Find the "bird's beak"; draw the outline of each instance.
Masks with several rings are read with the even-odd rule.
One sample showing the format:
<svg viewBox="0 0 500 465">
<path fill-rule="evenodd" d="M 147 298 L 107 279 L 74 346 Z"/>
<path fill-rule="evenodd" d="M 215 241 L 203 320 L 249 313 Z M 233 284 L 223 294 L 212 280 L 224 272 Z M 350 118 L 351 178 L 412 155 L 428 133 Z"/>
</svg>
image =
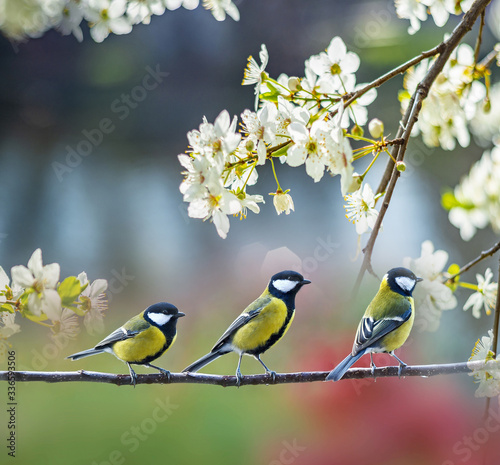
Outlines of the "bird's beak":
<svg viewBox="0 0 500 465">
<path fill-rule="evenodd" d="M 175 315 L 179 318 L 180 317 L 184 317 L 185 315 L 185 313 L 181 312 L 179 312 Z"/>
<path fill-rule="evenodd" d="M 418 277 L 417 280 L 417 282 L 419 282 L 423 281 L 423 278 Z"/>
<path fill-rule="evenodd" d="M 312 282 L 310 280 L 304 279 L 304 281 L 303 279 L 301 283 L 302 285 L 309 284 Z"/>
</svg>

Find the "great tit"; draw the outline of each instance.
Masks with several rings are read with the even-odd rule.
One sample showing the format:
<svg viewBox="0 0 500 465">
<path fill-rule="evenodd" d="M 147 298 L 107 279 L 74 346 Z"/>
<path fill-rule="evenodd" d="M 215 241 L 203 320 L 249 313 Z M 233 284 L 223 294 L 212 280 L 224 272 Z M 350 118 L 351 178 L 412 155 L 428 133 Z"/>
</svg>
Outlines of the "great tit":
<svg viewBox="0 0 500 465">
<path fill-rule="evenodd" d="M 403 345 L 409 336 L 414 320 L 415 309 L 412 293 L 416 285 L 423 278 L 418 278 L 408 269 L 400 267 L 389 270 L 383 278 L 378 292 L 369 305 L 358 327 L 352 351 L 335 369 L 330 372 L 326 379 L 336 381 L 340 380 L 349 368 L 366 353 L 370 353 L 372 373 L 376 367 L 373 361 L 373 353 L 390 353 L 399 363 L 398 375 L 400 376 L 403 368 L 407 365 L 395 355 L 394 351 Z"/>
<path fill-rule="evenodd" d="M 105 352 L 111 353 L 128 365 L 131 378 L 131 384 L 135 385 L 137 376 L 131 366 L 133 364 L 142 365 L 154 368 L 170 377 L 170 372 L 150 363 L 159 357 L 171 347 L 177 336 L 176 327 L 178 318 L 186 315 L 179 311 L 173 304 L 162 302 L 150 306 L 138 315 L 130 319 L 122 326 L 113 332 L 91 349 L 76 353 L 66 358 L 76 360 Z"/>
<path fill-rule="evenodd" d="M 275 373 L 268 368 L 259 356 L 282 338 L 287 331 L 294 317 L 295 307 L 295 296 L 302 286 L 311 282 L 295 271 L 283 271 L 274 275 L 262 295 L 249 305 L 237 319 L 233 322 L 216 343 L 211 352 L 186 368 L 182 372 L 196 372 L 203 367 L 221 356 L 230 352 L 235 352 L 240 356 L 236 372 L 238 386 L 242 378 L 240 367 L 243 355 L 249 355 L 254 357 L 274 379 Z"/>
</svg>

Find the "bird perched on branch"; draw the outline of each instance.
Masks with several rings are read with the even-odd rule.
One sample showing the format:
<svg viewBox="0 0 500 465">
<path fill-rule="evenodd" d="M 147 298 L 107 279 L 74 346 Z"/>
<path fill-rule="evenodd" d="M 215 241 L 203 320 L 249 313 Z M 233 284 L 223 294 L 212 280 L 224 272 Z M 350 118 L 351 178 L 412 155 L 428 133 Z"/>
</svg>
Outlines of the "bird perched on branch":
<svg viewBox="0 0 500 465">
<path fill-rule="evenodd" d="M 373 353 L 379 353 L 386 352 L 393 356 L 399 363 L 398 375 L 400 376 L 406 364 L 395 355 L 394 351 L 403 345 L 408 337 L 414 321 L 415 311 L 412 293 L 416 285 L 423 278 L 418 278 L 408 269 L 400 267 L 391 269 L 383 278 L 378 292 L 369 305 L 358 327 L 352 351 L 335 369 L 330 372 L 326 379 L 336 381 L 340 380 L 351 366 L 366 353 L 370 353 L 372 373 L 376 367 L 373 361 Z"/>
<path fill-rule="evenodd" d="M 170 376 L 169 371 L 151 364 L 153 360 L 157 359 L 171 347 L 177 336 L 176 327 L 178 318 L 186 315 L 179 311 L 173 304 L 162 302 L 150 306 L 138 315 L 127 321 L 124 325 L 113 332 L 91 349 L 76 353 L 67 357 L 73 360 L 78 360 L 82 358 L 106 352 L 113 354 L 119 359 L 127 363 L 131 378 L 131 384 L 135 385 L 137 376 L 131 366 L 132 364 L 148 366 Z"/>
<path fill-rule="evenodd" d="M 249 305 L 237 319 L 233 322 L 216 343 L 211 352 L 189 366 L 183 372 L 195 372 L 225 354 L 235 352 L 239 355 L 239 359 L 236 374 L 238 386 L 242 378 L 240 367 L 242 358 L 244 354 L 252 356 L 261 363 L 267 373 L 271 375 L 274 381 L 275 373 L 268 368 L 261 359 L 260 356 L 282 338 L 287 331 L 293 319 L 295 310 L 295 296 L 302 286 L 311 282 L 295 271 L 283 271 L 274 275 L 262 295 Z"/>
</svg>

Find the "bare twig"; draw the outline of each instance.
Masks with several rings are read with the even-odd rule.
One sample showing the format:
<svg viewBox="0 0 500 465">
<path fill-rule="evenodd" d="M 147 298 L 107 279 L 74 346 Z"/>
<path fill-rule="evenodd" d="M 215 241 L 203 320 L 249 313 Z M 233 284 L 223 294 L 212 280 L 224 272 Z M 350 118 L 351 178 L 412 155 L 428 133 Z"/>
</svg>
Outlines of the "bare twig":
<svg viewBox="0 0 500 465">
<path fill-rule="evenodd" d="M 482 39 L 483 30 L 485 22 L 485 10 L 483 10 L 481 14 L 479 29 L 478 35 L 475 46 L 474 59 L 474 63 L 477 63 L 479 56 Z"/>
<path fill-rule="evenodd" d="M 131 379 L 129 375 L 84 371 L 72 372 L 50 372 L 22 371 L 12 372 L 0 371 L 0 381 L 31 382 L 35 381 L 52 383 L 69 382 L 89 382 L 113 384 L 120 386 L 125 385 L 130 385 Z M 224 387 L 237 386 L 236 376 L 225 376 L 195 373 L 171 373 L 170 380 L 163 374 L 138 374 L 136 384 L 205 384 L 218 385 Z M 470 373 L 473 369 L 484 368 L 484 361 L 412 366 L 407 366 L 403 372 L 403 376 L 413 377 L 417 376 L 422 377 L 466 373 Z M 329 372 L 319 372 L 277 373 L 274 381 L 268 374 L 244 376 L 241 381 L 240 385 L 260 385 L 317 382 L 324 381 Z M 342 379 L 360 379 L 376 377 L 398 377 L 398 366 L 376 368 L 373 376 L 370 368 L 355 368 L 348 371 Z M 493 365 L 497 368 L 498 362 L 490 361 L 485 366 Z"/>
<path fill-rule="evenodd" d="M 467 32 L 471 30 L 476 20 L 491 0 L 476 0 L 447 40 L 441 44 L 440 53 L 417 88 L 401 122 L 396 138 L 403 137 L 406 142 L 402 145 L 393 147 L 392 153 L 395 161 L 403 161 L 411 131 L 416 123 L 424 100 L 427 96 L 432 85 L 448 60 L 450 56 Z M 385 173 L 391 172 L 384 200 L 371 234 L 363 251 L 364 257 L 354 288 L 353 292 L 356 293 L 360 285 L 365 272 L 368 271 L 373 273 L 371 262 L 371 257 L 381 224 L 387 210 L 397 181 L 400 174 L 390 159 Z M 384 173 L 379 189 L 387 177 Z M 388 170 L 391 165 L 393 170 Z"/>
<path fill-rule="evenodd" d="M 432 49 L 425 51 L 399 66 L 381 76 L 355 92 L 346 95 L 345 97 L 344 107 L 346 107 L 352 103 L 357 99 L 373 88 L 378 87 L 399 74 L 403 73 L 413 66 L 425 59 L 441 53 L 445 43 L 442 43 Z M 338 110 L 331 112 L 331 116 L 334 116 Z"/>
<path fill-rule="evenodd" d="M 444 280 L 444 283 L 449 282 L 453 282 L 455 278 L 464 273 L 480 262 L 486 258 L 491 256 L 495 254 L 496 252 L 500 250 L 500 241 L 489 249 L 485 251 L 481 252 L 481 254 L 477 257 L 462 267 L 460 269 L 457 273 Z"/>
</svg>

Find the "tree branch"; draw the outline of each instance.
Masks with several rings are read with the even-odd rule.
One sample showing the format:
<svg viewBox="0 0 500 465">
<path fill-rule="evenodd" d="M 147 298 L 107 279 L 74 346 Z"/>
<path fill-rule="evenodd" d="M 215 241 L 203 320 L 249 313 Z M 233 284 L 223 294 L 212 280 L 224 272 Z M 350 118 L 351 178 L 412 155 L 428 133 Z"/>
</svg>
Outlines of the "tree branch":
<svg viewBox="0 0 500 465">
<path fill-rule="evenodd" d="M 402 137 L 405 141 L 403 145 L 393 147 L 392 154 L 395 161 L 403 161 L 411 131 L 416 123 L 424 100 L 427 96 L 432 85 L 444 67 L 450 56 L 462 39 L 472 28 L 476 20 L 491 0 L 476 0 L 447 40 L 440 44 L 440 53 L 417 88 L 401 122 L 396 138 Z M 374 247 L 382 221 L 389 206 L 395 186 L 400 174 L 390 159 L 385 173 L 391 172 L 384 200 L 371 234 L 363 251 L 364 257 L 353 291 L 357 293 L 365 272 L 368 271 L 373 273 L 371 259 Z M 384 173 L 379 189 L 383 186 L 383 182 L 388 177 Z"/>
<path fill-rule="evenodd" d="M 491 256 L 495 254 L 496 252 L 500 250 L 500 241 L 489 249 L 485 251 L 481 252 L 481 254 L 473 260 L 465 265 L 455 274 L 450 277 L 445 279 L 444 283 L 448 282 L 452 282 L 458 276 L 464 273 L 470 269 L 478 263 L 486 258 Z"/>
<path fill-rule="evenodd" d="M 93 382 L 120 385 L 131 385 L 131 379 L 129 375 L 85 371 L 81 370 L 76 372 L 50 372 L 22 371 L 12 372 L 0 371 L 0 381 L 31 382 L 39 381 L 51 383 L 68 382 Z M 136 384 L 205 384 L 218 385 L 224 387 L 236 386 L 236 377 L 194 373 L 172 373 L 169 380 L 165 374 L 138 374 Z M 407 366 L 402 373 L 404 377 L 414 376 L 427 377 L 441 375 L 468 373 L 475 369 L 493 366 L 498 367 L 499 362 L 489 361 L 485 365 L 483 361 L 414 366 Z M 274 383 L 269 375 L 265 374 L 244 376 L 241 381 L 240 386 L 250 385 L 287 384 L 296 383 L 317 382 L 324 381 L 329 372 L 308 372 L 276 374 Z M 348 371 L 342 379 L 356 379 L 373 378 L 371 368 L 355 368 Z M 398 366 L 376 368 L 374 377 L 398 377 Z"/>
<path fill-rule="evenodd" d="M 427 58 L 440 54 L 444 46 L 444 43 L 442 43 L 432 49 L 425 51 L 376 79 L 357 91 L 343 97 L 348 99 L 345 101 L 344 106 L 347 107 L 357 99 L 373 88 L 378 87 L 394 77 L 403 73 L 413 66 Z M 331 116 L 334 116 L 338 110 L 331 112 Z"/>
</svg>

